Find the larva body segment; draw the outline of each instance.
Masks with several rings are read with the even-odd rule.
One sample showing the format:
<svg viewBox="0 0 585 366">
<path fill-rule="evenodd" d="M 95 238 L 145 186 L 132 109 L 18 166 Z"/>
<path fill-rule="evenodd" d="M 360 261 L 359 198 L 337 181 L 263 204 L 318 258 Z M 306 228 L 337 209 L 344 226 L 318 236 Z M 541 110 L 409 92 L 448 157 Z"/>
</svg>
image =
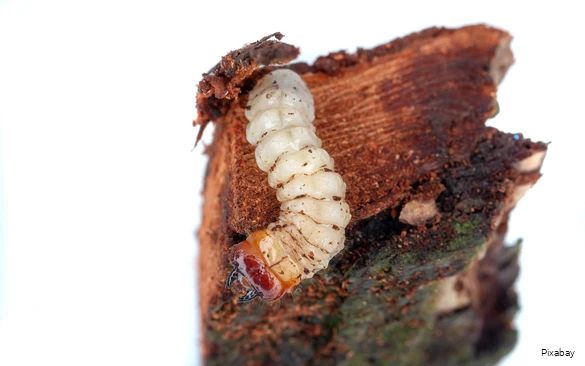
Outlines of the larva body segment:
<svg viewBox="0 0 585 366">
<path fill-rule="evenodd" d="M 292 108 L 276 108 L 263 111 L 255 118 L 248 123 L 246 130 L 246 135 L 248 140 L 252 145 L 256 146 L 261 138 L 267 133 L 273 131 L 281 130 L 287 127 L 299 126 L 308 128 L 313 132 L 315 129 L 311 122 L 304 117 L 296 110 Z"/>
<path fill-rule="evenodd" d="M 281 212 L 295 212 L 309 217 L 318 223 L 325 223 L 339 226 L 340 227 L 345 228 L 351 217 L 349 213 L 349 207 L 345 201 L 339 201 L 319 200 L 309 197 L 302 197 L 297 199 L 286 201 L 281 204 Z"/>
<path fill-rule="evenodd" d="M 293 175 L 305 176 L 309 176 L 325 169 L 333 170 L 334 164 L 333 160 L 325 150 L 318 148 L 308 146 L 298 151 L 288 151 L 280 155 L 277 160 L 270 169 L 268 173 L 268 181 L 270 186 L 275 188 L 280 184 L 284 184 L 292 180 Z"/>
<path fill-rule="evenodd" d="M 334 162 L 327 152 L 321 148 L 321 141 L 314 132 L 314 102 L 308 87 L 296 73 L 282 69 L 268 74 L 260 80 L 250 94 L 245 114 L 249 122 L 246 131 L 247 140 L 256 147 L 256 161 L 260 169 L 268 173 L 268 183 L 277 190 L 277 198 L 281 203 L 281 210 L 278 220 L 264 229 L 250 234 L 246 240 L 234 246 L 231 258 L 234 268 L 227 281 L 228 288 L 236 278 L 248 289 L 248 293 L 238 301 L 247 302 L 258 296 L 265 300 L 276 300 L 292 289 L 303 279 L 311 278 L 317 271 L 327 268 L 330 259 L 343 249 L 345 238 L 345 228 L 351 217 L 345 198 L 346 185 L 340 175 L 333 172 Z"/>
<path fill-rule="evenodd" d="M 292 180 L 284 184 L 277 189 L 277 199 L 281 202 L 291 200 L 304 195 L 309 195 L 317 199 L 325 199 L 329 197 L 345 197 L 345 184 L 339 174 L 332 172 L 326 172 L 321 170 L 311 175 L 298 175 Z"/>
<path fill-rule="evenodd" d="M 255 152 L 256 162 L 261 170 L 268 172 L 275 162 L 278 157 L 287 152 L 295 152 L 305 147 L 321 147 L 321 140 L 310 129 L 303 127 L 289 127 L 282 130 L 278 130 L 268 133 L 258 144 Z"/>
<path fill-rule="evenodd" d="M 301 114 L 308 122 L 312 122 L 315 118 L 314 111 L 314 103 L 312 95 L 306 85 L 295 72 L 288 70 L 276 70 L 261 79 L 249 94 L 249 100 L 246 112 L 246 118 L 251 122 L 262 111 L 288 108 L 292 108 Z"/>
</svg>

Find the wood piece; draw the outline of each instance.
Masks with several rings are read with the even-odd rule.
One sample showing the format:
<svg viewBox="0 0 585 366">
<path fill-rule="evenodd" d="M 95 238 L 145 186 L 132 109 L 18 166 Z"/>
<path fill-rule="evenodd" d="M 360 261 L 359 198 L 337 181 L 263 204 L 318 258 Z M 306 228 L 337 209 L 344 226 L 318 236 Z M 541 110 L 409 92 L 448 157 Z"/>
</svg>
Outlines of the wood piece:
<svg viewBox="0 0 585 366">
<path fill-rule="evenodd" d="M 347 184 L 347 198 L 353 217 L 347 231 L 346 249 L 333 259 L 329 268 L 299 286 L 298 292 L 276 304 L 253 303 L 243 306 L 236 303 L 239 294 L 223 287 L 231 267 L 227 258 L 231 247 L 251 232 L 275 220 L 279 205 L 263 174 L 255 165 L 253 147 L 244 140 L 246 91 L 271 67 L 261 69 L 252 61 L 226 81 L 233 91 L 225 100 L 198 95 L 199 124 L 212 117 L 216 126 L 213 143 L 206 149 L 209 159 L 204 191 L 204 216 L 199 234 L 200 248 L 200 292 L 204 356 L 207 364 L 424 364 L 443 359 L 468 364 L 496 359 L 515 342 L 510 310 L 516 306 L 511 288 L 516 274 L 516 251 L 502 247 L 508 215 L 523 191 L 538 180 L 540 164 L 529 170 L 518 168 L 525 159 L 546 152 L 546 145 L 485 127 L 485 121 L 496 114 L 496 86 L 513 60 L 509 47 L 511 35 L 497 29 L 479 25 L 456 29 L 432 28 L 369 50 L 359 50 L 354 54 L 339 52 L 318 59 L 314 65 L 296 64 L 287 66 L 302 74 L 315 99 L 317 133 Z M 403 206 L 415 200 L 436 203 L 436 215 L 415 226 L 399 221 Z M 239 54 L 251 58 L 244 47 Z"/>
</svg>

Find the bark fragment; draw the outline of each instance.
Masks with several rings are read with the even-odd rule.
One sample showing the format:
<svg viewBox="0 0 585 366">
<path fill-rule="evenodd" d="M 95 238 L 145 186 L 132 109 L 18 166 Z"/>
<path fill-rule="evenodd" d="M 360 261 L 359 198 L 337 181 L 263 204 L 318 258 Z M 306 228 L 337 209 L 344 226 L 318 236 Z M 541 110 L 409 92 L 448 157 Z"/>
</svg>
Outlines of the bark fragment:
<svg viewBox="0 0 585 366">
<path fill-rule="evenodd" d="M 253 147 L 244 139 L 246 92 L 268 68 L 259 69 L 256 60 L 243 68 L 225 66 L 221 87 L 213 87 L 215 97 L 201 86 L 198 101 L 201 120 L 213 117 L 216 127 L 213 144 L 208 148 L 209 162 L 205 187 L 204 219 L 198 235 L 201 247 L 200 282 L 205 361 L 209 364 L 390 364 L 417 365 L 443 359 L 465 365 L 496 359 L 515 339 L 510 323 L 516 303 L 511 288 L 517 270 L 515 249 L 502 247 L 509 212 L 524 189 L 537 181 L 546 145 L 486 127 L 484 122 L 496 113 L 496 86 L 513 60 L 509 46 L 511 35 L 497 29 L 479 25 L 455 29 L 431 28 L 371 49 L 349 54 L 341 51 L 318 59 L 314 65 L 294 64 L 287 66 L 302 74 L 315 99 L 317 133 L 347 184 L 347 200 L 354 216 L 348 227 L 346 249 L 332 260 L 330 267 L 299 286 L 297 292 L 276 304 L 236 304 L 237 295 L 223 286 L 231 267 L 227 259 L 231 247 L 251 232 L 275 220 L 279 205 L 263 174 L 255 165 Z M 436 203 L 437 214 L 420 222 L 405 223 L 398 220 L 404 207 L 413 200 Z M 469 302 L 452 309 L 441 302 L 452 290 L 464 293 Z M 449 277 L 448 285 L 439 285 Z"/>
<path fill-rule="evenodd" d="M 222 58 L 220 62 L 207 73 L 203 74 L 203 79 L 199 82 L 196 103 L 199 115 L 193 125 L 200 126 L 196 144 L 200 139 L 206 126 L 209 121 L 219 118 L 230 106 L 229 100 L 236 98 L 240 93 L 243 82 L 260 66 L 274 64 L 285 64 L 296 58 L 299 53 L 299 49 L 283 42 L 279 42 L 283 37 L 282 33 L 276 32 L 237 50 L 231 51 Z"/>
</svg>

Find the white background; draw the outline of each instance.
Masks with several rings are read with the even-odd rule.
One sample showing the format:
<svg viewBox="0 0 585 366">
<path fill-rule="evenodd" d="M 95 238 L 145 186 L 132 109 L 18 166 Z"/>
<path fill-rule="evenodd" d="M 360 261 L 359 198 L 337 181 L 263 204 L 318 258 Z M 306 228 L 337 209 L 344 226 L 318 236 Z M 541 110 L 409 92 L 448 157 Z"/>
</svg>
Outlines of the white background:
<svg viewBox="0 0 585 366">
<path fill-rule="evenodd" d="M 228 51 L 277 30 L 286 35 L 285 41 L 301 47 L 301 60 L 310 61 L 330 51 L 373 46 L 433 25 L 456 26 L 483 22 L 511 31 L 516 60 L 498 92 L 501 112 L 491 124 L 508 132 L 521 132 L 532 139 L 551 142 L 540 183 L 521 201 L 512 218 L 508 241 L 523 236 L 522 271 L 518 285 L 523 309 L 516 322 L 521 332 L 519 344 L 503 365 L 585 364 L 583 297 L 585 226 L 585 201 L 583 179 L 584 70 L 582 12 L 564 1 L 513 5 L 509 2 L 434 2 L 395 6 L 360 1 L 328 7 L 316 2 L 271 2 L 261 6 L 248 1 L 199 5 L 192 1 L 0 1 L 0 153 L 1 161 L 0 328 L 0 365 L 190 365 L 199 363 L 194 262 L 197 250 L 193 234 L 199 221 L 201 181 L 205 162 L 202 146 L 190 153 L 196 132 L 192 126 L 196 85 L 202 75 Z M 573 360 L 541 357 L 541 348 L 577 351 Z"/>
</svg>

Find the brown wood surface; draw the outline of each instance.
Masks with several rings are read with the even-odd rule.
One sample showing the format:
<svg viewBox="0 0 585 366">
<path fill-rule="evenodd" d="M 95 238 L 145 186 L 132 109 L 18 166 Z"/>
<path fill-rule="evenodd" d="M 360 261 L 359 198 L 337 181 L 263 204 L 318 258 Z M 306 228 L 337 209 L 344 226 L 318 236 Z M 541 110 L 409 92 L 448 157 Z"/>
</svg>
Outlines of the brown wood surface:
<svg viewBox="0 0 585 366">
<path fill-rule="evenodd" d="M 480 25 L 454 29 L 432 28 L 356 54 L 340 52 L 319 58 L 314 65 L 298 64 L 287 66 L 300 73 L 314 95 L 317 133 L 347 184 L 347 200 L 353 216 L 347 231 L 346 249 L 332 260 L 330 267 L 304 283 L 292 295 L 275 304 L 255 302 L 241 306 L 236 303 L 241 288 L 225 289 L 224 282 L 231 268 L 227 258 L 231 247 L 251 232 L 275 220 L 279 205 L 264 173 L 255 164 L 253 147 L 246 141 L 244 131 L 247 122 L 243 113 L 248 91 L 269 68 L 259 66 L 296 57 L 298 49 L 280 42 L 263 40 L 228 54 L 200 83 L 198 125 L 203 126 L 212 118 L 215 125 L 214 141 L 206 149 L 209 159 L 204 191 L 204 216 L 198 236 L 201 250 L 200 271 L 200 293 L 204 357 L 208 364 L 424 364 L 441 361 L 468 364 L 496 359 L 514 343 L 510 310 L 517 306 L 511 288 L 517 272 L 517 248 L 505 249 L 502 245 L 508 214 L 516 202 L 516 194 L 539 179 L 539 167 L 528 171 L 518 168 L 519 161 L 546 150 L 546 145 L 485 127 L 485 120 L 497 114 L 496 87 L 513 61 L 508 32 Z M 410 225 L 398 220 L 403 207 L 414 200 L 435 202 L 439 212 L 424 223 Z M 455 279 L 454 291 L 469 300 L 456 309 L 439 310 L 447 277 Z"/>
</svg>

